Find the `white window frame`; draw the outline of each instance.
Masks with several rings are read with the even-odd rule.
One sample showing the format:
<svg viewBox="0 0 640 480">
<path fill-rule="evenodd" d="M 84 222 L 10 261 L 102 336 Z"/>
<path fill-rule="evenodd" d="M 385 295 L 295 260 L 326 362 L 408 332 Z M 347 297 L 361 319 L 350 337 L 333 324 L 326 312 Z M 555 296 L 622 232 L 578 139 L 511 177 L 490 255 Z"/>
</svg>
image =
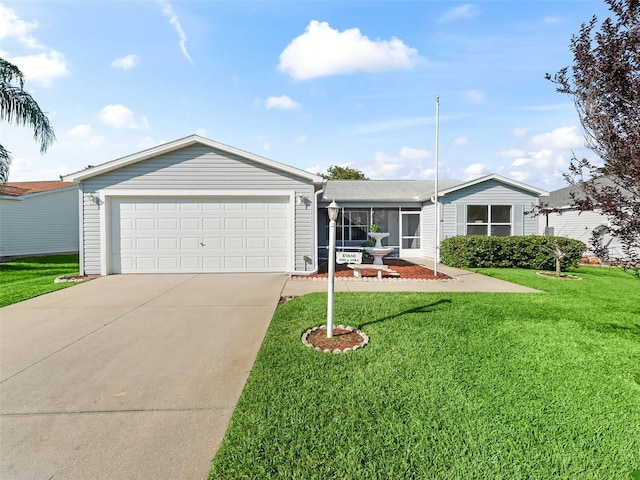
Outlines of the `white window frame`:
<svg viewBox="0 0 640 480">
<path fill-rule="evenodd" d="M 480 204 L 467 204 L 465 214 L 466 218 L 465 227 L 465 234 L 469 236 L 469 226 L 475 226 L 479 225 L 487 227 L 487 236 L 492 236 L 492 226 L 509 226 L 510 228 L 509 236 L 513 236 L 514 223 L 513 219 L 514 211 L 514 206 L 511 204 L 503 204 L 499 203 L 493 204 L 487 204 L 484 203 Z M 487 222 L 468 222 L 469 212 L 469 207 L 487 207 Z M 492 222 L 492 207 L 509 207 L 510 222 Z M 483 235 L 481 234 L 471 234 L 474 235 Z"/>
</svg>

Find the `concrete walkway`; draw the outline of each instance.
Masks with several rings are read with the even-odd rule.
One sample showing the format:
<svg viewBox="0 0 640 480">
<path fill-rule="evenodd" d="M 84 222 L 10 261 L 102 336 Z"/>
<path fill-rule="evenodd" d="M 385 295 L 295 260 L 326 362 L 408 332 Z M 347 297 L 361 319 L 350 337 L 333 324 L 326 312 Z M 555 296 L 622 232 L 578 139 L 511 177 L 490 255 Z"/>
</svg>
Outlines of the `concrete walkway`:
<svg viewBox="0 0 640 480">
<path fill-rule="evenodd" d="M 438 272 L 444 273 L 454 278 L 453 280 L 416 281 L 399 279 L 367 280 L 347 278 L 336 278 L 333 289 L 337 292 L 396 292 L 400 291 L 423 292 L 497 292 L 520 293 L 542 293 L 537 290 L 461 269 L 454 268 L 439 264 Z M 327 290 L 327 279 L 289 279 L 286 284 L 282 296 L 299 296 L 309 293 Z M 433 261 L 429 259 L 406 259 L 412 262 L 433 269 Z"/>
<path fill-rule="evenodd" d="M 0 479 L 205 479 L 273 314 L 286 279 L 285 274 L 187 275 L 121 275 L 105 277 L 0 309 Z"/>
</svg>

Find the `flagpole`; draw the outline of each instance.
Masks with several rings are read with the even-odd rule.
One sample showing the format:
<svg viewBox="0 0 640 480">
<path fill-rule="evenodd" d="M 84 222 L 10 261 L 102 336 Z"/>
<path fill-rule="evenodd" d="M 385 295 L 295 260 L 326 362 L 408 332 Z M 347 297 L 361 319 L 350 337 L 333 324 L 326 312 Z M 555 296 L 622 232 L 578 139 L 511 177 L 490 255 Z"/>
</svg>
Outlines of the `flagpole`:
<svg viewBox="0 0 640 480">
<path fill-rule="evenodd" d="M 439 96 L 436 96 L 436 115 L 435 122 L 436 126 L 435 133 L 436 137 L 435 142 L 435 193 L 434 197 L 435 215 L 435 241 L 434 270 L 434 275 L 437 277 L 438 272 L 437 267 L 439 260 L 439 239 L 440 235 L 439 232 L 440 228 L 439 207 L 439 187 L 438 182 L 439 174 L 438 170 L 439 166 Z"/>
</svg>

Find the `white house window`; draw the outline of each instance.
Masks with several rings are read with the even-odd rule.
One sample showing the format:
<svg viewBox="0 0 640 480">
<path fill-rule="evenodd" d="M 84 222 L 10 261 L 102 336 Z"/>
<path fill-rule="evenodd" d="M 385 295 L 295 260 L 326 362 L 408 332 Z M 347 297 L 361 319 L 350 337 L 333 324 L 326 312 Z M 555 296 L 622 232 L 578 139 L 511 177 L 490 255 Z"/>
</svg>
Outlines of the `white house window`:
<svg viewBox="0 0 640 480">
<path fill-rule="evenodd" d="M 366 241 L 368 237 L 369 220 L 370 210 L 347 210 L 345 209 L 338 219 L 336 232 L 337 234 L 337 240 L 352 241 Z"/>
<path fill-rule="evenodd" d="M 467 205 L 467 235 L 510 236 L 512 231 L 512 217 L 511 213 L 512 205 Z"/>
</svg>

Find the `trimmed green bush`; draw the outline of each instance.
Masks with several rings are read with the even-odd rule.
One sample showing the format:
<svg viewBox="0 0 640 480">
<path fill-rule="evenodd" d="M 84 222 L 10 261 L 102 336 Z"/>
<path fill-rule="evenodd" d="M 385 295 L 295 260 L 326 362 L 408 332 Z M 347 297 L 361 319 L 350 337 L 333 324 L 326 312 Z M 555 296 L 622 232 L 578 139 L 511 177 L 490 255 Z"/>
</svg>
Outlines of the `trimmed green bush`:
<svg viewBox="0 0 640 480">
<path fill-rule="evenodd" d="M 442 263 L 453 267 L 464 268 L 515 268 L 555 270 L 555 258 L 553 254 L 553 247 L 555 241 L 565 255 L 561 260 L 561 266 L 563 270 L 577 266 L 586 248 L 584 242 L 565 237 L 540 236 L 534 235 L 505 237 L 471 235 L 451 237 L 443 240 L 440 249 Z"/>
</svg>

